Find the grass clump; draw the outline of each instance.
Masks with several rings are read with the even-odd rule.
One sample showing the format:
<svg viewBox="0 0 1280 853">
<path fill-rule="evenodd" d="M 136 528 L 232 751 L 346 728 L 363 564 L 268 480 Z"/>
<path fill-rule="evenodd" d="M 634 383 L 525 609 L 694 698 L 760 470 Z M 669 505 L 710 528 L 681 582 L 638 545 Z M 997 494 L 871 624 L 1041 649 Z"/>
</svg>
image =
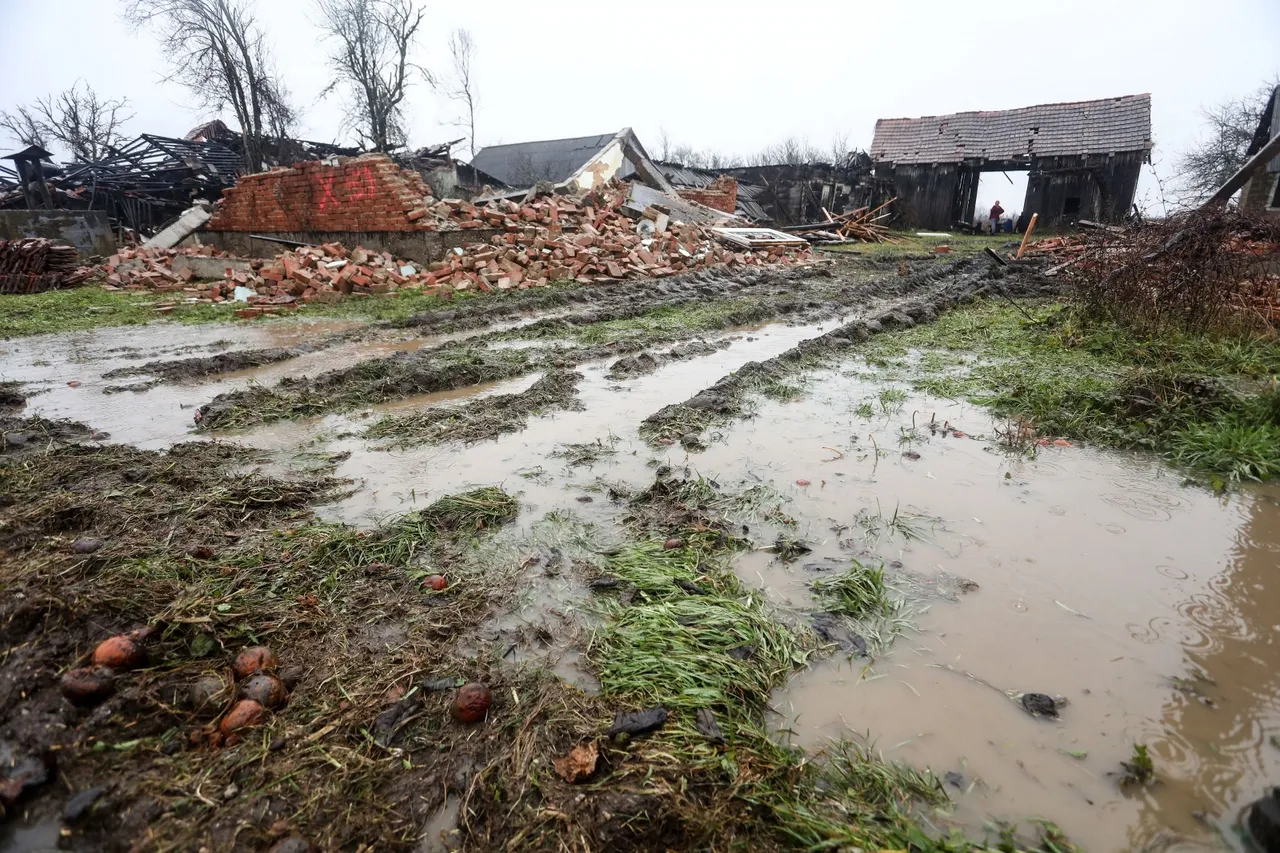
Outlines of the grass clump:
<svg viewBox="0 0 1280 853">
<path fill-rule="evenodd" d="M 387 440 L 386 447 L 404 447 L 424 443 L 437 443 L 447 441 L 474 442 L 496 438 L 500 435 L 522 429 L 530 417 L 543 415 L 556 410 L 583 408 L 576 398 L 577 386 L 584 376 L 576 371 L 558 370 L 549 372 L 523 392 L 478 398 L 457 406 L 434 408 L 402 415 L 386 415 L 366 430 L 365 435 L 370 438 Z"/>
<path fill-rule="evenodd" d="M 1110 447 L 1153 451 L 1185 468 L 1208 474 L 1214 482 L 1269 479 L 1280 472 L 1280 405 L 1274 377 L 1280 374 L 1280 341 L 1273 337 L 1168 331 L 1145 337 L 1104 321 L 1081 322 L 1069 309 L 1059 306 L 1033 306 L 1035 323 L 1009 305 L 988 302 L 944 315 L 936 323 L 873 339 L 862 350 L 870 363 L 887 351 L 967 351 L 977 356 L 940 374 L 926 372 L 912 380 L 917 390 L 966 399 L 991 408 L 998 416 L 1022 423 L 1039 436 L 1072 438 Z"/>
<path fill-rule="evenodd" d="M 887 615 L 891 609 L 883 569 L 864 565 L 859 560 L 853 560 L 853 565 L 849 570 L 832 576 L 819 578 L 808 584 L 819 601 L 827 611 L 856 619 L 870 616 Z"/>
<path fill-rule="evenodd" d="M 220 395 L 201 408 L 200 429 L 231 429 L 259 425 L 289 418 L 300 418 L 344 411 L 421 394 L 452 390 L 482 383 L 514 378 L 539 369 L 543 361 L 527 350 L 492 350 L 460 343 L 409 355 L 365 360 L 347 368 L 328 372 L 316 377 L 285 378 L 272 388 L 256 385 Z"/>
</svg>

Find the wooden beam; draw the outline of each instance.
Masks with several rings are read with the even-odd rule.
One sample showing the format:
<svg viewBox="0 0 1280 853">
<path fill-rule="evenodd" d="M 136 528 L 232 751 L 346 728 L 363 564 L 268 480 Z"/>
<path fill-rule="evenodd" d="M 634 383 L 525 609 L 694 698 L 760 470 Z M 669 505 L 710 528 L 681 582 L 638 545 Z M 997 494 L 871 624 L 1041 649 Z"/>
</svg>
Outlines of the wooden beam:
<svg viewBox="0 0 1280 853">
<path fill-rule="evenodd" d="M 1227 202 L 1251 177 L 1271 160 L 1280 155 L 1280 134 L 1273 138 L 1256 154 L 1247 162 L 1211 197 L 1201 207 L 1206 207 Z"/>
<path fill-rule="evenodd" d="M 1015 256 L 1016 259 L 1021 259 L 1025 250 L 1031 235 L 1035 227 L 1038 217 L 1038 212 L 1033 214 L 1018 251 Z"/>
</svg>

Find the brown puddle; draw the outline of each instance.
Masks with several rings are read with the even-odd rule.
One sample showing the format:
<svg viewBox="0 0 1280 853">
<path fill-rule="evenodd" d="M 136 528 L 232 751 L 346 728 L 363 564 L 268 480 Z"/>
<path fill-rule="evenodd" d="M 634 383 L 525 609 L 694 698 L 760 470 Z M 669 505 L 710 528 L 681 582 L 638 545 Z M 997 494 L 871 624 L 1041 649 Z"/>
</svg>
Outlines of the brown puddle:
<svg viewBox="0 0 1280 853">
<path fill-rule="evenodd" d="M 975 830 L 987 819 L 1045 818 L 1063 826 L 1073 841 L 1090 850 L 1211 849 L 1238 845 L 1232 827 L 1240 809 L 1280 777 L 1280 751 L 1268 738 L 1280 728 L 1275 621 L 1265 615 L 1280 611 L 1280 587 L 1269 577 L 1280 563 L 1280 504 L 1276 490 L 1247 490 L 1227 498 L 1182 486 L 1180 477 L 1149 460 L 1079 448 L 1043 448 L 1036 460 L 1012 458 L 979 439 L 937 437 L 899 447 L 899 428 L 936 416 L 967 432 L 990 432 L 992 423 L 983 411 L 945 401 L 909 398 L 900 414 L 864 420 L 850 411 L 870 390 L 843 376 L 820 381 L 801 404 L 767 405 L 757 420 L 737 426 L 697 460 L 702 471 L 751 471 L 797 491 L 789 509 L 814 552 L 786 567 L 760 552 L 738 562 L 739 573 L 790 606 L 806 607 L 809 565 L 866 551 L 903 564 L 898 576 L 948 573 L 980 584 L 967 594 L 916 599 L 915 625 L 876 660 L 831 658 L 796 677 L 773 697 L 778 735 L 806 747 L 819 748 L 830 738 L 869 735 L 886 756 L 952 775 L 956 819 Z M 871 544 L 855 517 L 860 510 L 889 516 L 895 511 L 938 517 L 942 522 L 916 521 L 930 541 L 887 535 Z M 1122 793 L 1116 774 L 1136 743 L 1149 745 L 1160 784 Z M 1056 723 L 1034 719 L 1000 690 L 1063 695 L 1070 701 Z M 869 434 L 890 454 L 876 462 Z M 902 458 L 903 448 L 920 453 L 918 461 Z M 837 535 L 829 518 L 850 529 Z"/>
<path fill-rule="evenodd" d="M 1094 851 L 1240 849 L 1233 825 L 1241 808 L 1280 778 L 1280 675 L 1276 612 L 1280 612 L 1280 489 L 1250 487 L 1223 497 L 1182 485 L 1182 478 L 1150 458 L 1075 447 L 1043 448 L 1034 460 L 1010 455 L 973 435 L 991 434 L 993 423 L 983 410 L 949 401 L 909 396 L 902 409 L 864 419 L 853 410 L 883 386 L 831 372 L 817 377 L 799 402 L 761 404 L 756 418 L 710 432 L 708 450 L 688 457 L 678 446 L 655 451 L 637 438 L 638 424 L 663 405 L 685 399 L 748 361 L 768 359 L 820 330 L 772 324 L 706 357 L 669 363 L 649 375 L 622 382 L 607 379 L 607 362 L 586 366 L 579 396 L 587 409 L 532 420 L 524 431 L 472 446 L 440 445 L 384 452 L 355 435 L 365 426 L 361 416 L 332 416 L 219 436 L 280 452 L 350 452 L 335 473 L 356 480 L 356 493 L 326 511 L 330 517 L 361 524 L 423 506 L 443 494 L 497 484 L 520 496 L 522 533 L 552 510 L 615 532 L 620 511 L 603 496 L 603 481 L 641 485 L 652 478 L 654 463 L 685 465 L 727 483 L 765 481 L 793 498 L 785 508 L 813 552 L 788 565 L 762 550 L 739 558 L 735 566 L 745 582 L 763 587 L 778 605 L 801 612 L 814 607 L 806 583 L 822 573 L 805 564 L 844 566 L 850 557 L 902 562 L 887 572 L 909 598 L 913 626 L 871 659 L 828 657 L 796 676 L 772 698 L 777 736 L 816 750 L 833 737 L 870 737 L 887 757 L 948 774 L 956 822 L 981 835 L 986 820 L 1053 820 L 1080 846 Z M 230 383 L 293 374 L 295 363 L 276 364 L 221 383 L 158 387 L 143 394 L 103 395 L 90 384 L 67 389 L 90 351 L 135 339 L 138 330 L 74 335 L 61 356 L 53 339 L 5 344 L 6 377 L 49 384 L 50 392 L 31 398 L 31 409 L 48 417 L 70 417 L 113 433 L 113 439 L 153 447 L 190 439 L 190 410 Z M 571 572 L 530 576 L 539 591 L 490 625 L 495 642 L 553 634 L 545 648 L 520 641 L 509 660 L 550 665 L 567 679 L 591 687 L 571 644 L 556 641 L 584 624 L 573 605 L 586 591 Z M 147 329 L 148 345 L 157 348 L 234 338 L 237 346 L 282 345 L 259 336 L 289 327 Z M 1149 744 L 1160 784 L 1122 792 L 1115 774 L 1136 743 Z M 400 411 L 522 389 L 536 376 L 380 406 Z M 1057 722 L 1034 719 L 1002 691 L 1045 693 L 1070 700 Z M 566 444 L 598 442 L 615 451 L 591 466 L 572 467 L 554 453 Z M 928 434 L 931 417 L 965 431 L 964 438 Z M 883 523 L 897 512 L 917 539 Z M 957 595 L 954 578 L 971 579 L 978 588 Z M 914 421 L 920 441 L 898 444 Z M 52 365 L 11 369 L 38 356 Z M 777 531 L 752 529 L 762 546 Z M 115 362 L 93 361 L 95 378 Z"/>
</svg>

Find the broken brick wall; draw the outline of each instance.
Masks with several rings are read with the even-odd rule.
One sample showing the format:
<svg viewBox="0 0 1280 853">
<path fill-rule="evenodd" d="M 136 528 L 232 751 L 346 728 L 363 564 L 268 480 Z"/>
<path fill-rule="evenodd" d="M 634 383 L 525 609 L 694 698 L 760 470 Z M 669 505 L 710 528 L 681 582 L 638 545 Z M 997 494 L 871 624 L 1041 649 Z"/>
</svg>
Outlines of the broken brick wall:
<svg viewBox="0 0 1280 853">
<path fill-rule="evenodd" d="M 217 231 L 291 232 L 385 232 L 434 230 L 436 225 L 427 215 L 427 206 L 432 203 L 429 190 L 419 173 L 401 169 L 386 155 L 367 155 L 355 158 L 341 158 L 336 166 L 317 161 L 304 161 L 289 169 L 280 169 L 244 176 L 235 186 L 225 190 L 218 208 L 206 228 Z"/>
<path fill-rule="evenodd" d="M 676 192 L 681 198 L 732 214 L 736 209 L 738 183 L 736 178 L 722 174 L 706 187 L 698 189 L 680 189 Z"/>
</svg>

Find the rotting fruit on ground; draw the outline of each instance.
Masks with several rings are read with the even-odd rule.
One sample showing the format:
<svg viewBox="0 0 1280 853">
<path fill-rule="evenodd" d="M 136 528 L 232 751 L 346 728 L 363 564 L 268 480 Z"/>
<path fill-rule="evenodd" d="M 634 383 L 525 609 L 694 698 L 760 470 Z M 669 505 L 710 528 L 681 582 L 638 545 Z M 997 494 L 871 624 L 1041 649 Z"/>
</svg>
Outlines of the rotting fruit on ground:
<svg viewBox="0 0 1280 853">
<path fill-rule="evenodd" d="M 608 506 L 612 527 L 577 523 L 568 491 L 563 506 L 528 506 L 519 473 L 443 494 L 363 528 L 322 519 L 316 510 L 362 487 L 329 466 L 284 470 L 247 435 L 144 449 L 94 439 L 94 425 L 24 417 L 21 386 L 5 386 L 0 463 L 0 632 L 0 755 L 6 823 L 61 833 L 67 849 L 417 849 L 441 813 L 457 814 L 440 843 L 461 850 L 716 850 L 969 849 L 986 844 L 951 829 L 943 780 L 882 758 L 862 741 L 839 741 L 818 752 L 783 745 L 768 728 L 770 694 L 822 657 L 863 654 L 876 638 L 849 625 L 900 617 L 880 568 L 857 562 L 813 585 L 824 612 L 800 619 L 733 572 L 734 561 L 763 548 L 802 554 L 802 534 L 761 541 L 762 520 L 788 530 L 785 509 L 762 488 L 724 486 L 694 469 L 698 450 L 767 401 L 802 397 L 807 375 L 857 359 L 887 380 L 917 383 L 933 394 L 969 397 L 1026 426 L 1006 442 L 1016 455 L 1057 437 L 1152 450 L 1225 483 L 1267 472 L 1270 462 L 1236 454 L 1210 465 L 1163 438 L 1268 402 L 1232 397 L 1176 409 L 1158 433 L 1140 433 L 1132 400 L 1205 398 L 1176 383 L 1141 397 L 1135 380 L 1100 326 L 1081 331 L 1046 299 L 1058 286 L 1039 278 L 1034 263 L 1009 273 L 975 260 L 917 262 L 903 273 L 893 264 L 843 262 L 832 270 L 768 272 L 539 294 L 534 308 L 504 316 L 463 305 L 323 339 L 320 356 L 393 333 L 462 335 L 284 380 L 210 392 L 192 439 L 220 430 L 349 413 L 502 379 L 529 384 L 446 407 L 385 411 L 348 435 L 377 449 L 491 442 L 543 417 L 571 425 L 582 415 L 581 386 L 605 371 L 619 384 L 699 358 L 715 358 L 761 323 L 809 324 L 812 335 L 636 417 L 629 426 L 657 454 L 668 449 L 687 465 L 654 464 L 645 482 L 603 483 L 586 497 Z M 580 588 L 586 631 L 572 638 L 600 690 L 584 690 L 490 639 L 482 627 L 511 611 L 550 577 Z M 101 674 L 98 699 L 75 706 L 64 697 L 63 675 L 88 666 L 102 640 L 136 631 L 146 659 Z M 252 719 L 232 715 L 255 674 L 234 672 L 243 650 L 270 649 L 260 674 L 279 683 Z M 1076 357 L 1112 369 L 1107 388 L 1042 388 Z M 1056 826 L 1029 824 L 1031 833 L 990 842 L 1019 849 L 1070 850 Z M 578 445 L 570 427 L 561 463 L 571 470 L 617 453 L 609 442 Z M 474 723 L 454 716 L 460 687 L 484 683 L 491 703 Z M 222 363 L 203 355 L 184 368 L 154 367 L 156 383 L 193 382 Z M 1253 350 L 1232 375 L 1255 381 L 1272 369 L 1274 350 Z M 317 353 L 276 347 L 248 360 L 264 370 Z M 1038 352 L 1047 366 L 1008 382 L 1007 363 Z M 982 350 L 968 372 L 952 371 L 948 353 Z M 1201 351 L 1190 374 L 1220 364 Z M 1035 297 L 1016 310 L 1005 297 Z"/>
</svg>

